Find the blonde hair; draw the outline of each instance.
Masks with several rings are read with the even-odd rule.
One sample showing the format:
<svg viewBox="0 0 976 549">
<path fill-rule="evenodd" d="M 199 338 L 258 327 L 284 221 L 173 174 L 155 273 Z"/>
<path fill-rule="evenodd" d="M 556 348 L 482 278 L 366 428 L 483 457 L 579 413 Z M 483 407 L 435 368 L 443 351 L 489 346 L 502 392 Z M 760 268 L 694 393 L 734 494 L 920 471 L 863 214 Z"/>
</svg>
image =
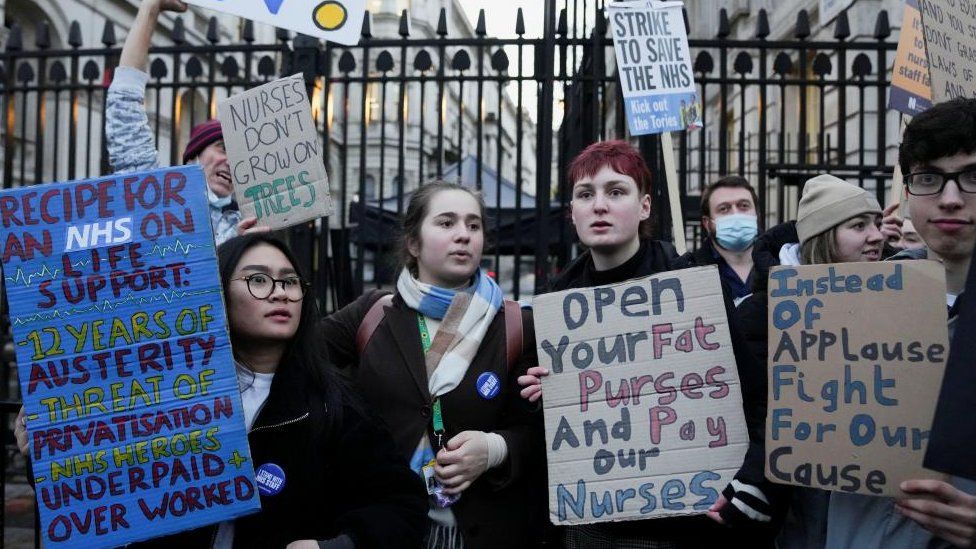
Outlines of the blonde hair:
<svg viewBox="0 0 976 549">
<path fill-rule="evenodd" d="M 810 265 L 818 264 L 835 263 L 838 255 L 836 240 L 836 234 L 839 224 L 807 240 L 801 247 L 801 259 L 803 264 Z"/>
</svg>

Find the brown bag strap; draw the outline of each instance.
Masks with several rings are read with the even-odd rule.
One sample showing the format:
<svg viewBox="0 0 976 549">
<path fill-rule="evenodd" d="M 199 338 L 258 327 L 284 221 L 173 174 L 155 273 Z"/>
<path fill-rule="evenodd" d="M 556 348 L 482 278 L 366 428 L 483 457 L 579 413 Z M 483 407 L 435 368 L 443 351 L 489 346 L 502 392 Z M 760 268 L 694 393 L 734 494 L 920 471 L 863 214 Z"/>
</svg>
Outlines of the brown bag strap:
<svg viewBox="0 0 976 549">
<path fill-rule="evenodd" d="M 506 351 L 507 367 L 509 371 L 513 368 L 521 356 L 523 351 L 523 330 L 521 308 L 518 302 L 510 300 L 504 300 L 504 312 L 506 336 Z"/>
<path fill-rule="evenodd" d="M 359 355 L 362 355 L 372 336 L 379 324 L 385 316 L 385 307 L 391 306 L 393 294 L 385 294 L 375 301 L 369 309 L 361 322 L 356 334 L 356 346 Z"/>
</svg>

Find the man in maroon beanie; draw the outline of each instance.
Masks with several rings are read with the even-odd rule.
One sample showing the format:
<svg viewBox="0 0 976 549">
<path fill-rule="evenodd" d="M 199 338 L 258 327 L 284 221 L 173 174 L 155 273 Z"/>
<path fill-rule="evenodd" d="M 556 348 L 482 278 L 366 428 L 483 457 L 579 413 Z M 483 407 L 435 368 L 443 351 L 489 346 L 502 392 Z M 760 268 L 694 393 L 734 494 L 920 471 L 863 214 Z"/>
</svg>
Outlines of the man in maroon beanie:
<svg viewBox="0 0 976 549">
<path fill-rule="evenodd" d="M 106 114 L 106 132 L 110 162 L 116 172 L 142 171 L 159 167 L 158 157 L 144 104 L 146 84 L 150 76 L 145 72 L 148 59 L 148 50 L 153 30 L 162 11 L 184 12 L 188 6 L 179 0 L 145 0 L 141 4 L 135 21 L 126 39 L 112 83 L 108 91 Z M 254 220 L 248 219 L 239 225 L 240 214 L 232 196 L 233 186 L 223 140 L 222 130 L 218 120 L 209 120 L 193 128 L 182 158 L 184 164 L 195 163 L 200 165 L 207 181 L 210 216 L 216 243 L 219 244 L 254 225 Z"/>
</svg>

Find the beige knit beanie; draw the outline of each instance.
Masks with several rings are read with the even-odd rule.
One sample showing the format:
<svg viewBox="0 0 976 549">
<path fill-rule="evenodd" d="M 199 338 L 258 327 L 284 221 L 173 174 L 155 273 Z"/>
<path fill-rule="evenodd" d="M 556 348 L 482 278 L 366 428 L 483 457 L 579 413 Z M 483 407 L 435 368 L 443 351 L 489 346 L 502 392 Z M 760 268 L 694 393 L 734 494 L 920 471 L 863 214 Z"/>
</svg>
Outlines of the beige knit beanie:
<svg viewBox="0 0 976 549">
<path fill-rule="evenodd" d="M 829 174 L 823 174 L 808 180 L 805 184 L 799 206 L 796 226 L 801 245 L 811 238 L 853 217 L 866 213 L 882 214 L 882 209 L 874 196 L 867 191 Z"/>
</svg>

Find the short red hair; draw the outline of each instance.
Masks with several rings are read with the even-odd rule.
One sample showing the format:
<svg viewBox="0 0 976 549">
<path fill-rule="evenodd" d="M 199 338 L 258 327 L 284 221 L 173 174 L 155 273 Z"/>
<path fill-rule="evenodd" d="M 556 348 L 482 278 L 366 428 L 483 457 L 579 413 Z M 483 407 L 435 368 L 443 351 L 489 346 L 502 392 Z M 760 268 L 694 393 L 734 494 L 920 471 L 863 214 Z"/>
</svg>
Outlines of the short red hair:
<svg viewBox="0 0 976 549">
<path fill-rule="evenodd" d="M 586 177 L 592 177 L 604 167 L 608 166 L 615 171 L 633 178 L 636 183 L 641 194 L 651 194 L 652 177 L 649 168 L 637 149 L 628 142 L 621 140 L 611 140 L 594 143 L 585 148 L 580 154 L 573 159 L 568 169 L 568 181 L 571 191 L 575 183 Z"/>
</svg>

